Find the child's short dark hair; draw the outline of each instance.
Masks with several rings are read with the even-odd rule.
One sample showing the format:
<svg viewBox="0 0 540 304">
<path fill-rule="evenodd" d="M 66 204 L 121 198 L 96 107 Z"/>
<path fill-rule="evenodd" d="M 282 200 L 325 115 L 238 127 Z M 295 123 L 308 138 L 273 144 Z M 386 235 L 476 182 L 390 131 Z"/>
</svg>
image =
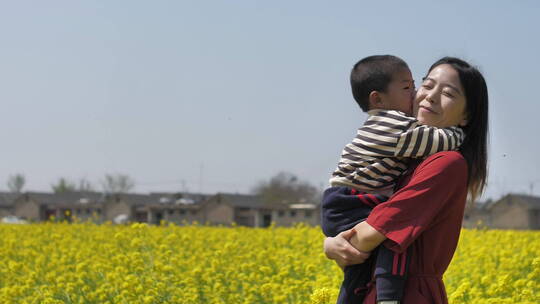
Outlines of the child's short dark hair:
<svg viewBox="0 0 540 304">
<path fill-rule="evenodd" d="M 408 65 L 401 59 L 395 56 L 389 55 L 374 55 L 362 59 L 353 66 L 350 77 L 352 92 L 354 98 L 362 110 L 366 112 L 370 110 L 369 103 L 369 96 L 372 91 L 378 91 L 385 92 L 395 73 L 404 69 L 408 69 Z"/>
</svg>

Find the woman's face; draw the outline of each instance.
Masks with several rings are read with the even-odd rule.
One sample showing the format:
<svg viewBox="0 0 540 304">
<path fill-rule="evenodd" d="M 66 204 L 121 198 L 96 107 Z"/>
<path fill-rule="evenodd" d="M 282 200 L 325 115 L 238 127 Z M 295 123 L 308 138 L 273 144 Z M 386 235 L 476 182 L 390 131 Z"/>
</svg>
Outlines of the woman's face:
<svg viewBox="0 0 540 304">
<path fill-rule="evenodd" d="M 435 67 L 427 76 L 418 90 L 413 105 L 413 113 L 420 123 L 441 128 L 453 126 L 465 126 L 467 122 L 466 119 L 466 102 L 465 93 L 460 81 L 458 73 L 450 64 L 442 64 Z"/>
</svg>

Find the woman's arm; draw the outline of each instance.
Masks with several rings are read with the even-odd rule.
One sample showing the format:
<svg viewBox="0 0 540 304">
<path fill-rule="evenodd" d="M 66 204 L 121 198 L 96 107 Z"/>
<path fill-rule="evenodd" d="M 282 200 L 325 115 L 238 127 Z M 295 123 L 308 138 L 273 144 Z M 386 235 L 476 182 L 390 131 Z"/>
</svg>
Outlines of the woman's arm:
<svg viewBox="0 0 540 304">
<path fill-rule="evenodd" d="M 366 222 L 365 221 L 358 224 L 351 229 L 357 232 L 348 240 L 352 246 L 359 251 L 366 252 L 370 252 L 387 239 L 386 236 L 379 232 Z"/>
<path fill-rule="evenodd" d="M 361 222 L 353 228 L 343 232 L 334 237 L 327 237 L 324 242 L 324 252 L 328 258 L 336 261 L 336 262 L 342 269 L 346 266 L 358 264 L 362 263 L 370 256 L 370 252 L 387 238 L 365 222 Z"/>
</svg>

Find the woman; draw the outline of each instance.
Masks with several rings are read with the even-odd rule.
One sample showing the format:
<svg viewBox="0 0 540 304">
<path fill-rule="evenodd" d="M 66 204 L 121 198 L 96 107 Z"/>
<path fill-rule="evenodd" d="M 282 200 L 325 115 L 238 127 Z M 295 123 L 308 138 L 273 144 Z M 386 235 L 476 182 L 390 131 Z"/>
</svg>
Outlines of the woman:
<svg viewBox="0 0 540 304">
<path fill-rule="evenodd" d="M 479 71 L 465 62 L 457 58 L 445 57 L 433 64 L 417 93 L 414 104 L 414 112 L 418 120 L 425 124 L 440 127 L 461 126 L 466 134 L 466 138 L 459 151 L 441 152 L 427 158 L 420 163 L 411 165 L 408 175 L 404 176 L 398 185 L 400 189 L 387 201 L 375 207 L 367 220 L 333 238 L 326 238 L 324 245 L 326 255 L 341 265 L 351 265 L 363 262 L 368 256 L 368 252 L 374 249 L 381 244 L 397 253 L 409 253 L 410 261 L 403 300 L 403 304 L 448 303 L 442 276 L 450 263 L 458 241 L 468 191 L 472 199 L 482 192 L 486 180 L 487 168 L 488 96 L 485 80 Z M 370 285 L 364 304 L 376 303 L 374 286 Z M 401 271 L 399 259 L 393 265 L 396 271 Z M 363 251 L 356 250 L 350 242 Z"/>
</svg>

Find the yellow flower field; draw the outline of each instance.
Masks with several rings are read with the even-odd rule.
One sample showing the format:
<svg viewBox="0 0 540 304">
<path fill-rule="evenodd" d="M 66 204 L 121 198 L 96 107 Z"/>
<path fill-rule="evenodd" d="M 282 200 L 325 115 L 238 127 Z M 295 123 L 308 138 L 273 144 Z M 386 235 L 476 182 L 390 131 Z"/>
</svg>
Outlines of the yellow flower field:
<svg viewBox="0 0 540 304">
<path fill-rule="evenodd" d="M 98 225 L 87 223 L 44 223 L 25 225 L 0 225 L 0 303 L 262 303 L 334 303 L 341 278 L 341 270 L 325 257 L 321 250 L 323 236 L 318 228 L 299 226 L 292 228 L 271 227 L 266 229 L 189 226 L 132 224 L 128 226 Z M 444 277 L 451 303 L 540 303 L 540 232 L 524 231 L 464 230 L 453 263 Z"/>
</svg>

